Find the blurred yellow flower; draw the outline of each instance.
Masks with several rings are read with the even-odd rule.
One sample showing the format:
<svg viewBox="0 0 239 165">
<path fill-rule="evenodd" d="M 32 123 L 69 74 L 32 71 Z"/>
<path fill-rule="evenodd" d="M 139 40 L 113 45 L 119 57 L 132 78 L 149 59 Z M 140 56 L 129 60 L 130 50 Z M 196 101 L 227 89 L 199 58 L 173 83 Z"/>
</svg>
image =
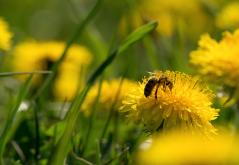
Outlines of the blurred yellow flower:
<svg viewBox="0 0 239 165">
<path fill-rule="evenodd" d="M 124 99 L 123 102 L 122 111 L 128 112 L 128 116 L 130 119 L 138 121 L 143 123 L 148 131 L 153 132 L 157 131 L 159 129 L 166 131 L 178 128 L 184 131 L 192 130 L 192 131 L 196 130 L 206 135 L 214 134 L 216 130 L 210 122 L 215 119 L 218 115 L 218 110 L 211 107 L 213 95 L 211 91 L 203 84 L 197 79 L 183 73 L 178 72 L 166 71 L 164 72 L 160 71 L 154 73 L 148 78 L 144 78 L 142 82 L 138 84 L 138 86 L 132 89 Z M 151 93 L 147 98 L 144 93 L 146 85 L 149 85 L 152 79 L 160 79 L 162 78 L 167 78 L 172 84 L 171 88 L 166 82 L 166 87 L 162 83 L 157 87 L 157 83 L 153 88 Z M 151 84 L 152 87 L 152 81 Z"/>
<path fill-rule="evenodd" d="M 208 28 L 210 24 L 207 14 L 204 11 L 202 4 L 199 0 L 166 0 L 168 1 L 160 0 L 146 0 L 138 2 L 137 6 L 127 13 L 127 15 L 123 18 L 122 23 L 122 28 L 126 28 L 125 25 L 127 23 L 133 26 L 138 26 L 143 23 L 150 20 L 154 20 L 158 21 L 159 25 L 156 30 L 163 36 L 170 37 L 178 31 L 183 31 L 188 36 L 193 37 L 197 36 L 202 32 L 209 29 Z"/>
<path fill-rule="evenodd" d="M 82 79 L 83 75 L 79 73 L 81 72 L 79 71 L 73 72 L 65 70 L 66 71 L 61 70 L 63 71 L 59 71 L 60 73 L 57 77 L 54 84 L 53 89 L 53 93 L 56 98 L 63 101 L 63 100 L 65 101 L 72 100 L 77 93 L 78 90 L 82 88 L 84 84 L 81 83 L 83 83 L 81 79 Z"/>
<path fill-rule="evenodd" d="M 4 50 L 5 51 L 9 49 L 11 45 L 11 39 L 13 35 L 9 30 L 8 24 L 1 18 L 0 19 L 0 50 Z"/>
<path fill-rule="evenodd" d="M 191 135 L 193 134 L 175 132 L 174 133 L 166 134 L 158 137 L 154 137 L 151 142 L 146 146 L 148 147 L 141 148 L 136 157 L 136 164 L 141 165 L 156 165 L 173 164 L 182 165 L 197 164 L 208 165 L 208 164 L 212 165 L 225 164 L 225 165 L 232 164 L 239 164 L 239 152 L 238 147 L 239 149 L 239 144 L 238 140 L 234 137 L 227 135 L 221 135 L 209 140 L 204 138 L 204 137 L 197 134 Z"/>
<path fill-rule="evenodd" d="M 67 56 L 59 68 L 53 89 L 53 93 L 58 99 L 68 100 L 73 98 L 78 88 L 84 84 L 80 84 L 81 80 L 84 76 L 82 74 L 91 61 L 92 57 L 91 53 L 84 47 L 79 45 L 72 45 L 68 52 Z M 14 71 L 27 71 L 46 70 L 50 69 L 50 65 L 56 61 L 60 57 L 66 45 L 62 42 L 54 42 L 56 41 L 49 42 L 45 42 L 29 41 L 27 42 L 23 42 L 16 46 L 13 53 L 13 60 L 12 62 Z M 41 81 L 42 77 L 38 76 L 35 80 L 38 84 Z"/>
<path fill-rule="evenodd" d="M 218 42 L 210 37 L 209 35 L 203 35 L 200 40 L 199 43 L 198 49 L 190 53 L 190 63 L 195 66 L 202 75 L 205 75 L 213 80 L 216 80 L 230 86 L 237 86 L 239 82 L 239 46 L 238 48 L 239 42 L 239 30 L 237 30 L 233 33 L 225 32 L 223 38 Z"/>
<path fill-rule="evenodd" d="M 231 3 L 224 7 L 221 12 L 217 15 L 216 21 L 216 25 L 221 28 L 223 29 L 230 28 L 237 28 L 239 25 L 239 4 L 238 2 L 235 2 Z"/>
<path fill-rule="evenodd" d="M 108 109 L 112 107 L 115 103 L 114 108 L 117 109 L 122 105 L 122 100 L 126 93 L 131 89 L 136 86 L 136 83 L 130 80 L 126 79 L 120 80 L 122 79 L 114 79 L 109 81 L 105 80 L 102 83 L 100 96 L 98 101 L 100 109 Z M 88 93 L 85 101 L 83 104 L 83 111 L 87 114 L 89 114 L 89 111 L 92 107 L 95 104 L 99 89 L 99 83 L 98 83 L 94 85 Z"/>
</svg>

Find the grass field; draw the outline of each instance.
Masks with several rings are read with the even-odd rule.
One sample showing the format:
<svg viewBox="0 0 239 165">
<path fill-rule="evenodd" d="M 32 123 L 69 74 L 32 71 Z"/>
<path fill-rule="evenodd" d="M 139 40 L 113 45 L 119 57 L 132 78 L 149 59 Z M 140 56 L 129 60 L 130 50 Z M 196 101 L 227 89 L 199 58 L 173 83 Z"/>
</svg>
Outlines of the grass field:
<svg viewBox="0 0 239 165">
<path fill-rule="evenodd" d="M 52 0 L 34 1 L 0 0 L 0 7 L 0 156 L 0 164 L 7 165 L 34 164 L 47 165 L 99 165 L 128 165 L 160 165 L 170 164 L 174 165 L 189 164 L 239 164 L 239 89 L 239 28 L 239 2 L 231 0 L 122 0 Z"/>
</svg>

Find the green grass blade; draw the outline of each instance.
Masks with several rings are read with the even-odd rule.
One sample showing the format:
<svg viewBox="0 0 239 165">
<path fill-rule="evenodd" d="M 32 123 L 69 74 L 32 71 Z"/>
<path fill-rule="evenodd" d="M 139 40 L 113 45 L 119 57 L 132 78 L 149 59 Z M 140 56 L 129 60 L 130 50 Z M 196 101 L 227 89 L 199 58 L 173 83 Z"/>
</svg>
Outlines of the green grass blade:
<svg viewBox="0 0 239 165">
<path fill-rule="evenodd" d="M 15 118 L 20 105 L 22 102 L 26 97 L 29 91 L 32 80 L 33 75 L 30 75 L 26 82 L 23 85 L 20 89 L 19 93 L 15 101 L 12 105 L 13 105 L 10 110 L 9 113 L 8 118 L 5 125 L 4 129 L 1 135 L 0 142 L 0 163 L 3 164 L 4 164 L 3 159 L 3 155 L 5 148 L 7 142 L 8 142 L 10 134 L 14 121 Z"/>
<path fill-rule="evenodd" d="M 39 71 L 25 72 L 4 72 L 0 73 L 0 77 L 5 77 L 18 75 L 22 75 L 35 74 L 50 74 L 53 72 L 49 71 L 39 70 Z"/>
<path fill-rule="evenodd" d="M 91 86 L 87 85 L 80 94 L 81 95 L 78 95 L 76 100 L 79 100 L 79 102 L 74 102 L 69 111 L 65 120 L 65 128 L 63 134 L 53 150 L 52 154 L 48 162 L 49 165 L 60 165 L 64 164 L 64 162 L 66 155 L 67 155 L 70 148 L 70 141 L 72 133 L 74 130 L 75 125 L 78 115 L 79 115 L 79 111 L 78 107 L 82 104 L 87 93 L 90 88 L 89 87 Z"/>
<path fill-rule="evenodd" d="M 151 31 L 157 27 L 157 23 L 156 21 L 152 21 L 152 22 L 147 23 L 149 24 L 144 25 L 137 29 L 127 37 L 121 45 L 119 49 L 119 53 L 123 52 L 124 51 L 131 45 L 141 39 L 147 34 L 151 32 Z"/>
<path fill-rule="evenodd" d="M 94 104 L 91 110 L 89 120 L 88 126 L 89 125 L 86 135 L 86 136 L 82 149 L 81 153 L 82 153 L 83 155 L 84 151 L 86 151 L 88 146 L 89 140 L 91 136 L 93 124 L 95 117 L 95 115 L 97 108 L 96 108 L 99 102 L 100 97 L 101 95 L 101 91 L 103 79 L 103 76 L 102 76 L 99 83 L 98 92 L 96 98 L 94 102 Z"/>
<path fill-rule="evenodd" d="M 121 78 L 119 88 L 118 86 L 116 97 L 115 97 L 112 105 L 111 106 L 109 115 L 103 128 L 102 134 L 100 138 L 101 141 L 104 137 L 108 128 L 111 118 L 113 117 L 114 111 L 115 106 L 118 100 L 118 98 L 120 94 L 122 86 L 124 79 L 125 78 Z"/>
<path fill-rule="evenodd" d="M 67 43 L 65 48 L 62 54 L 58 60 L 54 63 L 51 69 L 51 72 L 52 70 L 53 74 L 49 75 L 46 79 L 43 84 L 39 89 L 34 97 L 35 98 L 37 98 L 43 95 L 41 94 L 48 89 L 50 84 L 51 84 L 56 74 L 57 70 L 57 69 L 62 62 L 66 57 L 68 51 L 72 44 L 79 38 L 80 38 L 82 33 L 85 28 L 96 15 L 100 8 L 101 4 L 103 0 L 97 0 L 97 1 L 95 5 L 84 20 L 83 20 L 81 24 L 79 24 L 77 28 L 72 37 L 71 37 Z"/>
<path fill-rule="evenodd" d="M 64 132 L 53 151 L 48 163 L 50 165 L 59 165 L 63 164 L 66 157 L 68 153 L 70 148 L 70 144 L 69 142 L 71 138 L 74 131 L 77 119 L 79 114 L 79 110 L 81 106 L 84 101 L 87 94 L 89 90 L 95 81 L 103 72 L 113 61 L 117 55 L 121 53 L 127 49 L 136 42 L 141 39 L 149 33 L 156 28 L 157 24 L 156 22 L 152 22 L 139 28 L 128 36 L 120 46 L 114 51 L 108 57 L 96 70 L 92 75 L 88 81 L 86 86 L 83 90 L 76 98 L 73 102 L 71 107 L 70 108 L 66 117 L 65 122 L 66 126 L 65 127 Z"/>
</svg>

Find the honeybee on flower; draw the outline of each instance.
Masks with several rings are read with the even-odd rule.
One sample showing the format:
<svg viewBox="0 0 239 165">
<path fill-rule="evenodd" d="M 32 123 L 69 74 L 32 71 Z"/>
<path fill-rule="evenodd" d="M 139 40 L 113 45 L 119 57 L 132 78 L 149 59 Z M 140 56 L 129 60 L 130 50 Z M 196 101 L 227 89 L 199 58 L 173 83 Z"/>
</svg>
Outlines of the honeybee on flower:
<svg viewBox="0 0 239 165">
<path fill-rule="evenodd" d="M 158 71 L 153 73 L 153 77 L 157 78 L 156 81 L 162 80 L 162 77 L 164 77 L 165 85 L 160 82 L 158 86 L 154 85 L 151 90 L 150 94 L 146 98 L 145 92 L 145 88 L 147 88 L 149 82 L 152 81 L 152 76 L 143 79 L 142 82 L 138 83 L 138 86 L 129 91 L 125 98 L 123 100 L 123 105 L 120 110 L 128 113 L 128 118 L 143 123 L 149 132 L 157 132 L 160 128 L 162 131 L 166 131 L 178 128 L 184 131 L 192 131 L 196 130 L 202 134 L 209 136 L 216 133 L 216 128 L 210 122 L 218 117 L 218 109 L 212 108 L 212 100 L 214 96 L 212 92 L 209 90 L 205 84 L 201 83 L 199 79 L 195 78 L 183 73 L 170 71 Z"/>
</svg>

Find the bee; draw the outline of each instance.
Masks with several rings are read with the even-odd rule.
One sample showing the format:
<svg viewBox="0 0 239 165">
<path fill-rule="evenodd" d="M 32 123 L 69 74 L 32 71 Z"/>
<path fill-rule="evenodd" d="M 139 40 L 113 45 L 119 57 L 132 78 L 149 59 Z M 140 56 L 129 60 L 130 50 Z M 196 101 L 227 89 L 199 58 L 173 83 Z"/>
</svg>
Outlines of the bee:
<svg viewBox="0 0 239 165">
<path fill-rule="evenodd" d="M 144 94 L 146 98 L 147 97 L 151 95 L 152 91 L 156 85 L 155 95 L 155 99 L 157 99 L 157 95 L 158 89 L 161 85 L 162 86 L 164 91 L 165 91 L 167 87 L 168 87 L 171 91 L 173 87 L 173 83 L 165 76 L 161 76 L 160 78 L 153 77 L 149 79 L 145 86 L 144 90 Z"/>
</svg>

